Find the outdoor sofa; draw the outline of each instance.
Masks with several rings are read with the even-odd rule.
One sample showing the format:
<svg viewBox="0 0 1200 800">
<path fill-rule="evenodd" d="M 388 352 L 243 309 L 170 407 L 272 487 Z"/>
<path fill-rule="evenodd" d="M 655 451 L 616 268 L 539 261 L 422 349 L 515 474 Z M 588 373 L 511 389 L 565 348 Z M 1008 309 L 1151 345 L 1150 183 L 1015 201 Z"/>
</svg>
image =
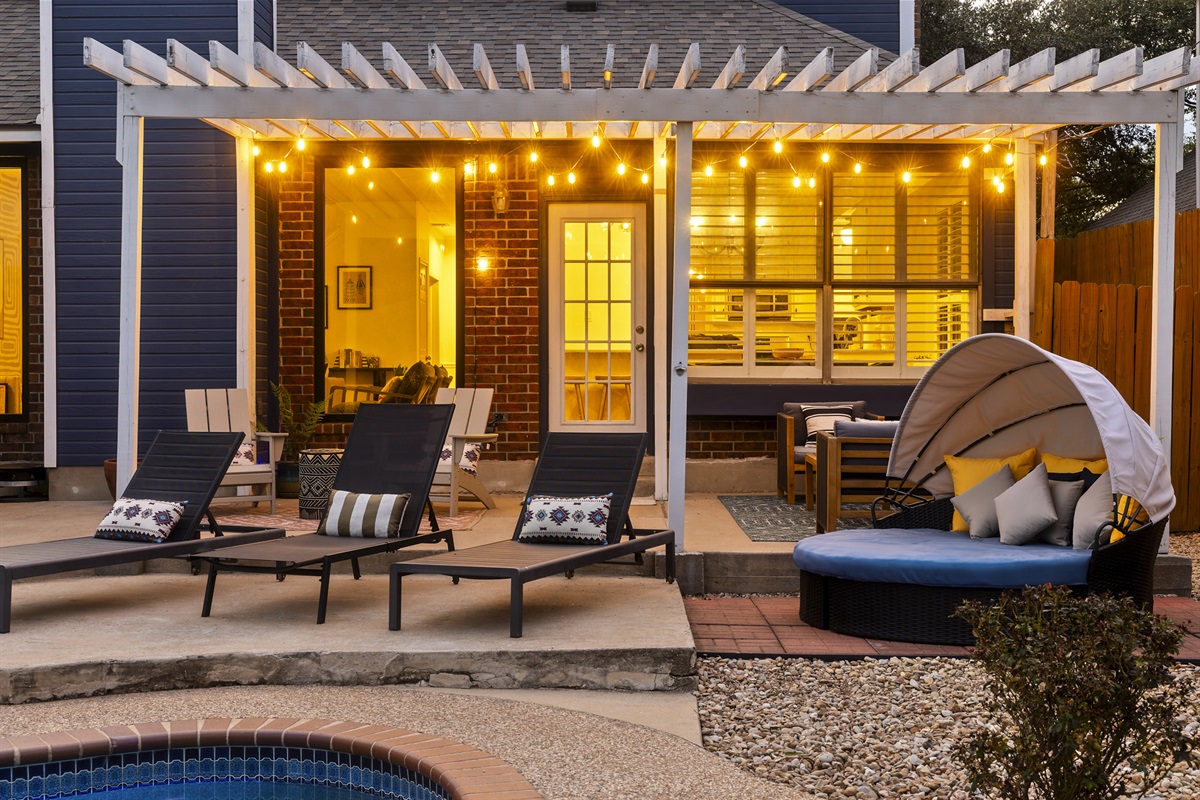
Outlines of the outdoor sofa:
<svg viewBox="0 0 1200 800">
<path fill-rule="evenodd" d="M 888 465 L 889 489 L 872 509 L 874 530 L 839 531 L 810 537 L 797 543 L 792 556 L 801 574 L 800 618 L 813 626 L 867 638 L 945 644 L 972 644 L 971 627 L 954 614 L 964 600 L 994 601 L 1002 592 L 1040 584 L 1063 585 L 1081 593 L 1106 591 L 1130 596 L 1143 607 L 1152 607 L 1154 565 L 1169 512 L 1175 506 L 1168 461 L 1156 436 L 1105 378 L 1092 368 L 1047 352 L 1024 340 L 999 333 L 970 338 L 947 352 L 919 382 L 899 422 Z M 1016 460 L 1031 450 L 1081 459 L 1107 459 L 1107 470 L 1095 478 L 1095 491 L 1080 489 L 1072 523 L 1074 546 L 1037 541 L 1016 545 L 998 537 L 976 538 L 972 533 L 953 530 L 955 482 L 946 457 L 1011 459 L 1002 470 L 1014 474 Z M 995 502 L 985 487 L 974 495 L 958 494 L 959 507 L 970 511 L 971 499 Z M 1031 504 L 1008 504 L 1000 511 L 1018 519 Z M 1037 537 L 1055 537 L 1047 527 Z M 879 516 L 889 506 L 897 512 Z"/>
</svg>

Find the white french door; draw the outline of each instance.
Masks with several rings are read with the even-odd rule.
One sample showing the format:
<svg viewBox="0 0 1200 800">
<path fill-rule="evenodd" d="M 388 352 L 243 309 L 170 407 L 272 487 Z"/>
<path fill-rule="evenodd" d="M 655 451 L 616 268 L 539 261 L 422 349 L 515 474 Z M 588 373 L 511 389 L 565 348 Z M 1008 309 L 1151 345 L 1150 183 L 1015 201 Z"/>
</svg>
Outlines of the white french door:
<svg viewBox="0 0 1200 800">
<path fill-rule="evenodd" d="M 646 431 L 646 344 L 648 340 L 645 303 L 646 227 L 644 205 L 632 203 L 599 203 L 591 204 L 551 204 L 549 211 L 548 301 L 549 378 L 548 429 Z"/>
</svg>

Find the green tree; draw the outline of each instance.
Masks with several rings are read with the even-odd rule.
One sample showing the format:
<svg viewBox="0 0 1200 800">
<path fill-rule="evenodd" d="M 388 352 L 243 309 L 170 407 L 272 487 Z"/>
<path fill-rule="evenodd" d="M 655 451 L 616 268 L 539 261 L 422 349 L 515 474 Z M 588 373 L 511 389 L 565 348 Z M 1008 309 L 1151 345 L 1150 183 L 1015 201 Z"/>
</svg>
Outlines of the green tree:
<svg viewBox="0 0 1200 800">
<path fill-rule="evenodd" d="M 968 65 L 975 63 L 1004 48 L 1010 49 L 1012 64 L 1052 46 L 1060 62 L 1090 48 L 1099 48 L 1103 59 L 1140 45 L 1148 58 L 1194 43 L 1195 0 L 949 0 L 923 0 L 921 7 L 921 50 L 923 63 L 930 63 L 955 48 L 963 47 Z M 1115 126 L 1102 129 L 1070 126 L 1059 133 L 1059 179 L 1056 228 L 1057 236 L 1073 236 L 1153 177 L 1154 131 L 1147 126 Z"/>
</svg>

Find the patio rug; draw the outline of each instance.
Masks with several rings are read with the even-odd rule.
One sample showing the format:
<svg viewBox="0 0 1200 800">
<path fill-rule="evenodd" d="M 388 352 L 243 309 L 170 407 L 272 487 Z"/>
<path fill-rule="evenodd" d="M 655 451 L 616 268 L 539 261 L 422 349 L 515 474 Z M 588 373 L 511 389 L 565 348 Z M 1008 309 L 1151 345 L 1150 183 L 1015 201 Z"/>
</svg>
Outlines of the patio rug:
<svg viewBox="0 0 1200 800">
<path fill-rule="evenodd" d="M 794 542 L 815 534 L 815 510 L 808 511 L 802 502 L 790 506 L 783 498 L 767 495 L 719 496 L 718 498 L 744 533 L 752 540 L 758 542 Z M 839 529 L 860 528 L 870 528 L 870 518 L 851 518 L 839 520 Z M 846 504 L 849 509 L 870 509 L 868 504 Z"/>
<path fill-rule="evenodd" d="M 280 527 L 288 531 L 301 532 L 316 531 L 319 520 L 300 519 L 298 513 L 298 500 L 277 500 L 276 506 L 277 514 L 269 514 L 269 504 L 262 504 L 257 508 L 250 504 L 213 507 L 212 511 L 219 522 L 231 525 L 242 525 Z M 487 509 L 461 510 L 457 516 L 451 516 L 447 513 L 435 513 L 440 527 L 456 531 L 470 530 L 484 515 Z M 421 531 L 431 530 L 427 514 L 422 516 Z"/>
</svg>

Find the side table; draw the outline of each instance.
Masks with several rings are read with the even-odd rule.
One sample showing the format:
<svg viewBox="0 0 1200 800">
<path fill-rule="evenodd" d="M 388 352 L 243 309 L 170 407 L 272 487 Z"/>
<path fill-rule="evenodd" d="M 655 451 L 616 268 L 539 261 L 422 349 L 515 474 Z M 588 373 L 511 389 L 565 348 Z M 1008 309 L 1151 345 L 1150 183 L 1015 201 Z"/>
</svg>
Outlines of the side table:
<svg viewBox="0 0 1200 800">
<path fill-rule="evenodd" d="M 338 471 L 344 450 L 339 448 L 317 448 L 302 450 L 299 455 L 298 467 L 300 488 L 299 495 L 299 518 L 304 519 L 318 519 L 322 517 L 326 509 L 331 488 Z"/>
</svg>

